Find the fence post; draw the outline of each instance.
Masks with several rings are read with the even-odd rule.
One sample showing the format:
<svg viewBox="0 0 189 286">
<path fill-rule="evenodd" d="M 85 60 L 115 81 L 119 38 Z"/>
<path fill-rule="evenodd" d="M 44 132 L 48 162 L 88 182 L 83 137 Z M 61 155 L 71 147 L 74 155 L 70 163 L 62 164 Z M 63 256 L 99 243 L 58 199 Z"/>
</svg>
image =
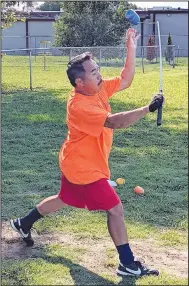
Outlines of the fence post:
<svg viewBox="0 0 189 286">
<path fill-rule="evenodd" d="M 72 49 L 71 47 L 69 57 L 69 61 L 71 61 L 72 57 Z"/>
<path fill-rule="evenodd" d="M 100 47 L 99 54 L 99 70 L 101 67 L 101 49 Z"/>
<path fill-rule="evenodd" d="M 123 48 L 123 56 L 122 54 L 123 58 L 122 56 L 123 63 L 123 67 L 125 63 L 125 55 L 126 51 L 125 53 L 125 48 Z"/>
<path fill-rule="evenodd" d="M 44 49 L 44 71 L 46 71 L 46 51 Z"/>
<path fill-rule="evenodd" d="M 173 68 L 175 68 L 175 46 L 174 44 L 173 51 Z"/>
<path fill-rule="evenodd" d="M 180 48 L 178 44 L 178 48 L 177 59 L 177 64 L 179 61 L 179 53 L 180 49 L 179 51 Z"/>
<path fill-rule="evenodd" d="M 30 70 L 30 90 L 34 89 L 32 87 L 32 53 L 30 48 L 29 52 L 29 56 Z"/>
<path fill-rule="evenodd" d="M 155 49 L 157 50 L 155 51 L 156 57 L 156 64 L 158 62 L 157 51 L 158 47 L 157 49 L 157 45 Z"/>
<path fill-rule="evenodd" d="M 36 48 L 37 48 L 36 43 L 36 36 L 35 39 L 35 62 L 36 60 L 36 51 L 37 53 Z"/>
<path fill-rule="evenodd" d="M 144 73 L 144 47 L 142 47 L 142 65 L 143 75 Z"/>
</svg>

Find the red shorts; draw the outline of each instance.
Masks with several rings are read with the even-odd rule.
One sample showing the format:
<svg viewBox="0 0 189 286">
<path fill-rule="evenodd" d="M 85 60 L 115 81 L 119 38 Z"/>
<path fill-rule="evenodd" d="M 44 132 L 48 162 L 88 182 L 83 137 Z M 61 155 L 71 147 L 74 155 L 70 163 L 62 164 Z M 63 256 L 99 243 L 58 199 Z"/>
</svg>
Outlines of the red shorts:
<svg viewBox="0 0 189 286">
<path fill-rule="evenodd" d="M 77 208 L 86 208 L 91 211 L 94 210 L 105 210 L 103 211 L 109 210 L 117 205 L 121 202 L 119 197 L 115 191 L 114 188 L 109 185 L 106 178 L 101 179 L 97 181 L 86 185 L 82 185 L 74 184 L 68 181 L 64 175 L 62 175 L 61 181 L 61 185 L 60 190 L 58 195 L 61 200 L 66 204 Z"/>
</svg>

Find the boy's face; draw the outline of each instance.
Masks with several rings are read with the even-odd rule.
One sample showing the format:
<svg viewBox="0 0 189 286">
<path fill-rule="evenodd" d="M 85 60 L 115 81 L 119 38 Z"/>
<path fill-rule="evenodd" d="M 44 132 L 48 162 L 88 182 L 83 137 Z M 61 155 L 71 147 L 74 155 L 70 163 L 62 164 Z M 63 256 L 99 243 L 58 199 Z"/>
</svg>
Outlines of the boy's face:
<svg viewBox="0 0 189 286">
<path fill-rule="evenodd" d="M 102 78 L 99 72 L 99 68 L 95 61 L 94 62 L 91 58 L 90 60 L 87 60 L 84 62 L 82 64 L 85 70 L 85 74 L 84 79 L 79 79 L 79 81 L 76 80 L 78 90 L 80 88 L 82 88 L 83 92 L 87 94 L 88 95 L 94 95 L 94 94 L 99 92 L 101 88 Z"/>
</svg>

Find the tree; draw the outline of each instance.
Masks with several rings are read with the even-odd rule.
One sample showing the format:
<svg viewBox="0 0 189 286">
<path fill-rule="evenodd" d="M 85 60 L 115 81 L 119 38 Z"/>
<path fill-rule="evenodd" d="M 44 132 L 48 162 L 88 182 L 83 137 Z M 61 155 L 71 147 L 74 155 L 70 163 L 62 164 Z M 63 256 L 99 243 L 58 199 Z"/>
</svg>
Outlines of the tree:
<svg viewBox="0 0 189 286">
<path fill-rule="evenodd" d="M 57 2 L 53 1 L 55 2 L 46 2 L 42 4 L 38 7 L 36 8 L 39 9 L 41 11 L 60 11 L 61 6 L 61 2 Z"/>
<path fill-rule="evenodd" d="M 65 1 L 61 6 L 63 9 L 63 14 L 55 24 L 55 46 L 77 46 L 75 47 L 84 46 L 104 46 L 109 45 L 111 46 L 120 44 L 125 31 L 129 26 L 128 22 L 125 19 L 124 14 L 126 9 L 131 8 L 135 8 L 136 6 L 127 2 L 107 1 L 87 1 L 89 2 L 81 1 L 68 1 L 70 2 Z"/>
<path fill-rule="evenodd" d="M 155 57 L 156 59 L 156 52 L 155 41 L 154 36 L 150 36 L 148 40 L 147 47 L 148 45 L 147 50 L 147 52 L 146 59 L 150 61 L 151 63 Z"/>
<path fill-rule="evenodd" d="M 169 65 L 172 60 L 173 62 L 174 57 L 174 50 L 172 40 L 171 35 L 169 32 L 167 44 L 165 51 L 165 57 L 167 63 L 168 61 Z"/>
<path fill-rule="evenodd" d="M 24 4 L 27 8 L 29 7 L 33 7 L 33 3 L 30 1 L 25 1 L 19 2 L 21 1 L 2 1 L 0 4 L 1 12 L 2 10 L 1 16 L 2 22 L 1 29 L 9 27 L 15 22 L 18 20 L 20 20 L 24 21 L 24 17 L 23 19 L 20 15 L 17 15 L 17 11 L 15 8 L 16 5 L 20 6 L 19 5 L 20 3 Z M 21 11 L 20 14 L 22 14 Z"/>
</svg>

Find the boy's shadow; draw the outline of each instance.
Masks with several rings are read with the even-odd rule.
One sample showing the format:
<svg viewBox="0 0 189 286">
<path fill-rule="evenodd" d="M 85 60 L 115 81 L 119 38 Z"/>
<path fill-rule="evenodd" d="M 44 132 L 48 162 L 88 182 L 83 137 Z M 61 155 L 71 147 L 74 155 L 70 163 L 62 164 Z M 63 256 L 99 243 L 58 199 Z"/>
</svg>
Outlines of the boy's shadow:
<svg viewBox="0 0 189 286">
<path fill-rule="evenodd" d="M 44 254 L 44 256 L 42 256 L 43 259 L 51 263 L 58 264 L 62 263 L 61 264 L 69 268 L 69 273 L 73 280 L 75 285 L 79 286 L 80 285 L 123 285 L 132 286 L 136 285 L 136 282 L 137 278 L 135 277 L 127 277 L 121 278 L 121 282 L 115 283 L 109 280 L 102 277 L 97 274 L 78 264 L 74 263 L 70 260 L 64 257 L 60 256 L 59 257 L 55 256 L 51 256 Z"/>
<path fill-rule="evenodd" d="M 38 258 L 42 259 L 48 263 L 60 265 L 64 266 L 69 269 L 69 274 L 62 272 L 62 277 L 66 275 L 68 276 L 64 278 L 69 281 L 71 276 L 73 283 L 72 285 L 78 286 L 85 285 L 120 285 L 135 286 L 136 284 L 137 277 L 120 277 L 120 281 L 116 282 L 113 282 L 107 278 L 103 278 L 103 277 L 89 270 L 85 267 L 73 262 L 69 259 L 61 255 L 48 254 L 46 247 L 41 245 L 36 245 L 30 248 L 26 247 L 22 242 L 18 242 L 9 238 L 9 248 L 11 250 L 10 243 L 16 243 L 16 257 L 24 259 L 30 258 L 34 259 L 38 259 Z M 115 278 L 119 277 L 115 270 Z M 109 277 L 114 276 L 110 271 Z M 13 250 L 10 257 L 7 256 L 7 258 L 12 258 Z M 106 275 L 108 276 L 108 270 Z"/>
</svg>

